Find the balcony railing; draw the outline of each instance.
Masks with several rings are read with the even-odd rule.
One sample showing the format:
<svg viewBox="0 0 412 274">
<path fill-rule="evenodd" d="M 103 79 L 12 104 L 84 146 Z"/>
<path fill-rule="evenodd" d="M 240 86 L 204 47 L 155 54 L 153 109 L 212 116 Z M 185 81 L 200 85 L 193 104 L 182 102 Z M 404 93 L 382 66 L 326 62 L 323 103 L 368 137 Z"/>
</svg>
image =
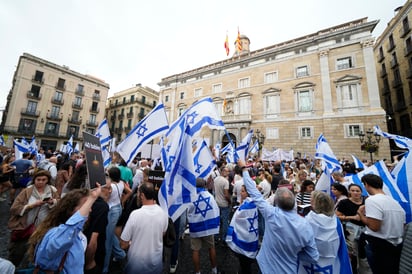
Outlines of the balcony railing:
<svg viewBox="0 0 412 274">
<path fill-rule="evenodd" d="M 32 78 L 32 82 L 37 83 L 35 84 L 40 84 L 40 85 L 44 84 L 44 79 L 42 76 L 41 78 L 33 76 Z"/>
<path fill-rule="evenodd" d="M 133 118 L 134 113 L 133 112 L 129 112 L 125 115 L 127 115 L 127 118 Z"/>
<path fill-rule="evenodd" d="M 76 119 L 72 117 L 68 117 L 68 123 L 76 124 L 80 124 L 82 123 L 82 119 L 80 119 L 76 118 Z"/>
<path fill-rule="evenodd" d="M 49 130 L 45 130 L 44 133 L 45 136 L 56 137 L 60 136 L 59 135 L 59 134 L 58 130 L 51 131 Z"/>
<path fill-rule="evenodd" d="M 95 122 L 97 121 L 87 120 L 86 124 L 87 126 L 96 127 L 97 126 L 97 122 Z"/>
<path fill-rule="evenodd" d="M 83 108 L 83 104 L 79 104 L 74 102 L 72 104 L 72 108 L 78 109 L 82 109 Z"/>
<path fill-rule="evenodd" d="M 40 100 L 42 96 L 41 93 L 36 93 L 30 90 L 27 93 L 27 98 L 38 100 Z"/>
<path fill-rule="evenodd" d="M 56 84 L 55 88 L 59 90 L 64 91 L 66 90 L 66 85 L 60 85 Z"/>
<path fill-rule="evenodd" d="M 40 115 L 40 111 L 27 109 L 28 108 L 25 108 L 21 109 L 21 114 L 24 115 L 35 117 L 38 117 Z"/>
<path fill-rule="evenodd" d="M 410 24 L 404 24 L 399 31 L 399 36 L 402 38 L 406 36 L 410 31 L 411 29 L 409 25 Z"/>
<path fill-rule="evenodd" d="M 101 96 L 99 95 L 101 94 L 93 93 L 92 98 L 94 100 L 100 100 Z"/>
<path fill-rule="evenodd" d="M 84 93 L 84 89 L 76 89 L 75 94 L 80 96 L 84 96 L 85 92 Z"/>
<path fill-rule="evenodd" d="M 118 120 L 120 120 L 124 119 L 124 114 L 119 114 L 118 116 Z"/>
<path fill-rule="evenodd" d="M 99 112 L 99 108 L 90 107 L 89 111 L 93 113 L 98 113 Z"/>
<path fill-rule="evenodd" d="M 59 121 L 63 120 L 62 119 L 62 115 L 56 114 L 51 113 L 50 115 L 50 113 L 46 115 L 46 118 L 50 120 Z"/>
<path fill-rule="evenodd" d="M 51 101 L 53 104 L 63 105 L 64 103 L 64 99 L 62 98 L 52 98 Z"/>
</svg>

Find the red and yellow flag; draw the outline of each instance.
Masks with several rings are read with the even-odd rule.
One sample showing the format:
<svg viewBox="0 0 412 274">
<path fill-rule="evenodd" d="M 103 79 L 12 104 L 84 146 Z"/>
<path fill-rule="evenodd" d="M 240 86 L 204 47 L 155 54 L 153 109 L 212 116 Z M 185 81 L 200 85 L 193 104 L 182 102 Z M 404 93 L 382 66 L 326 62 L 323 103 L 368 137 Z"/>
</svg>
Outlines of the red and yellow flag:
<svg viewBox="0 0 412 274">
<path fill-rule="evenodd" d="M 226 51 L 227 56 L 228 56 L 230 51 L 229 47 L 228 36 L 226 33 L 226 39 L 224 45 L 224 47 Z"/>
<path fill-rule="evenodd" d="M 236 48 L 239 53 L 242 51 L 242 46 L 240 38 L 240 34 L 239 29 L 238 27 L 238 33 L 236 41 Z"/>
</svg>

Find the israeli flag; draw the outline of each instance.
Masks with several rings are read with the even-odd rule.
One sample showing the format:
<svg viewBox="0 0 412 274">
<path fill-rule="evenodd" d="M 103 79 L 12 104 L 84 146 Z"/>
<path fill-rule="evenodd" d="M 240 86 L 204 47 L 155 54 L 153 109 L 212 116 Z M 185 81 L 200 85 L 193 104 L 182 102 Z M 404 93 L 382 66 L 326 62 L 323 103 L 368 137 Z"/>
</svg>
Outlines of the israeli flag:
<svg viewBox="0 0 412 274">
<path fill-rule="evenodd" d="M 175 128 L 173 136 L 162 153 L 165 158 L 164 164 L 165 166 L 165 177 L 158 194 L 159 203 L 162 208 L 167 211 L 170 218 L 174 221 L 186 210 L 187 206 L 195 200 L 197 196 L 196 189 L 196 177 L 194 169 L 192 147 L 192 140 L 190 134 L 186 133 L 187 128 L 186 119 L 180 119 L 179 123 Z"/>
<path fill-rule="evenodd" d="M 255 154 L 259 152 L 259 143 L 257 139 L 250 149 L 250 154 Z"/>
<path fill-rule="evenodd" d="M 233 143 L 231 141 L 229 144 L 229 149 L 226 155 L 226 161 L 229 163 L 236 163 L 236 150 Z"/>
<path fill-rule="evenodd" d="M 171 125 L 169 130 L 166 134 L 167 138 L 173 133 L 175 129 L 180 123 L 182 119 L 187 119 L 187 124 L 188 128 L 186 133 L 193 137 L 196 133 L 200 133 L 200 129 L 207 124 L 211 129 L 224 130 L 225 128 L 224 124 L 220 116 L 217 111 L 212 99 L 210 97 L 206 97 L 196 102 L 188 109 Z"/>
<path fill-rule="evenodd" d="M 36 160 L 40 160 L 39 159 L 38 151 L 38 147 L 36 141 L 35 136 L 32 136 L 32 139 L 29 145 L 29 147 L 30 153 L 35 155 L 36 156 Z M 38 162 L 40 161 L 36 161 Z"/>
<path fill-rule="evenodd" d="M 195 173 L 197 177 L 201 178 L 206 179 L 216 166 L 216 162 L 209 148 L 204 140 L 203 141 L 194 154 L 194 161 Z"/>
<path fill-rule="evenodd" d="M 222 154 L 222 155 L 226 153 L 227 153 L 232 150 L 232 144 L 230 143 L 229 142 L 226 146 L 221 149 L 220 154 Z"/>
<path fill-rule="evenodd" d="M 322 133 L 317 140 L 316 148 L 315 159 L 322 159 L 322 166 L 323 172 L 316 185 L 315 188 L 317 190 L 323 191 L 331 195 L 330 187 L 333 182 L 332 173 L 335 171 L 341 171 L 342 169 L 340 164 L 329 145 L 327 142 L 326 137 L 325 139 Z"/>
<path fill-rule="evenodd" d="M 5 142 L 3 134 L 1 135 L 0 136 L 0 146 L 5 146 Z"/>
<path fill-rule="evenodd" d="M 109 144 L 111 139 L 110 131 L 107 120 L 105 117 L 102 122 L 99 125 L 96 133 L 95 136 L 99 137 L 101 146 L 105 146 Z"/>
<path fill-rule="evenodd" d="M 26 142 L 22 142 L 23 140 L 20 141 L 20 142 L 16 140 L 13 140 L 13 142 L 15 150 L 15 158 L 18 159 L 22 159 L 23 153 L 28 152 L 30 152 L 30 148 L 28 143 Z"/>
<path fill-rule="evenodd" d="M 66 152 L 69 156 L 70 155 L 74 152 L 73 143 L 73 135 L 71 135 L 71 136 L 67 143 L 66 148 Z"/>
<path fill-rule="evenodd" d="M 248 197 L 236 211 L 233 216 L 228 229 L 226 238 L 226 242 L 231 249 L 235 252 L 243 255 L 253 259 L 256 257 L 258 250 L 258 241 L 259 237 L 258 228 L 258 214 L 256 206 L 251 198 Z"/>
<path fill-rule="evenodd" d="M 365 166 L 363 162 L 358 158 L 352 154 L 351 155 L 353 159 L 354 164 L 356 169 L 365 169 Z"/>
<path fill-rule="evenodd" d="M 221 143 L 216 143 L 214 153 L 214 155 L 218 160 L 220 157 Z"/>
<path fill-rule="evenodd" d="M 236 148 L 236 152 L 239 158 L 240 159 L 246 161 L 246 159 L 249 153 L 249 148 L 253 134 L 253 129 L 251 129 L 243 139 L 239 146 Z"/>
<path fill-rule="evenodd" d="M 112 159 L 110 153 L 107 148 L 108 147 L 104 147 L 102 148 L 102 152 L 103 164 L 104 168 L 107 168 L 111 163 Z"/>
<path fill-rule="evenodd" d="M 159 104 L 143 119 L 130 131 L 126 137 L 117 147 L 117 151 L 128 164 L 134 159 L 143 145 L 149 142 L 169 129 L 166 113 L 163 104 Z"/>
<path fill-rule="evenodd" d="M 403 157 L 397 164 L 391 172 L 394 177 L 397 186 L 403 194 L 407 202 L 396 197 L 392 196 L 401 206 L 405 210 L 406 216 L 406 222 L 408 223 L 412 221 L 412 200 L 411 202 L 412 194 L 412 157 L 410 154 L 412 147 L 412 139 L 403 136 L 395 135 L 384 132 L 377 126 L 374 127 L 374 132 L 386 138 L 394 140 L 395 144 L 400 148 L 408 150 Z"/>
</svg>

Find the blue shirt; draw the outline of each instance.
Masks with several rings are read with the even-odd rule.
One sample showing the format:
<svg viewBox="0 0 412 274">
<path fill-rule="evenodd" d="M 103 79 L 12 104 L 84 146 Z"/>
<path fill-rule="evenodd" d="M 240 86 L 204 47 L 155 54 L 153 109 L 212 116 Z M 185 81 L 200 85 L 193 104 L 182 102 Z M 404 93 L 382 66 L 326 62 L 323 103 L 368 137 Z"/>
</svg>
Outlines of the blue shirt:
<svg viewBox="0 0 412 274">
<path fill-rule="evenodd" d="M 87 218 L 87 217 L 82 216 L 78 211 L 68 219 L 65 224 L 62 224 L 49 230 L 45 235 L 37 248 L 35 258 L 35 265 L 39 265 L 42 270 L 57 270 L 60 264 L 61 260 L 67 250 L 67 255 L 62 273 L 83 273 L 84 264 L 85 262 L 84 255 L 85 239 L 84 235 L 80 233 Z"/>
<path fill-rule="evenodd" d="M 313 231 L 307 220 L 298 215 L 296 211 L 286 211 L 271 205 L 264 199 L 262 194 L 257 190 L 255 182 L 250 177 L 248 171 L 243 171 L 243 175 L 244 183 L 249 194 L 259 211 L 263 215 L 265 222 L 265 227 L 264 236 L 260 250 L 256 258 L 260 269 L 263 274 L 284 273 L 298 273 L 298 259 L 313 263 L 317 262 L 319 255 L 316 245 Z"/>
</svg>

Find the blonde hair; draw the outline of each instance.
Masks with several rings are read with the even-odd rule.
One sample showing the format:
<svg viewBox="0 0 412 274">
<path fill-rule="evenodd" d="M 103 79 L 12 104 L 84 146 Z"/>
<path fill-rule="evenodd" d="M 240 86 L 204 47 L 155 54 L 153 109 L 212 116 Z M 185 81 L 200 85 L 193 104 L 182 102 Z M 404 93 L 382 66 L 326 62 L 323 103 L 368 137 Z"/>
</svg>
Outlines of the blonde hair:
<svg viewBox="0 0 412 274">
<path fill-rule="evenodd" d="M 320 191 L 313 191 L 311 195 L 311 199 L 312 209 L 315 213 L 319 214 L 323 214 L 327 216 L 332 217 L 334 214 L 334 203 L 333 199 L 329 195 L 324 192 Z"/>
</svg>

